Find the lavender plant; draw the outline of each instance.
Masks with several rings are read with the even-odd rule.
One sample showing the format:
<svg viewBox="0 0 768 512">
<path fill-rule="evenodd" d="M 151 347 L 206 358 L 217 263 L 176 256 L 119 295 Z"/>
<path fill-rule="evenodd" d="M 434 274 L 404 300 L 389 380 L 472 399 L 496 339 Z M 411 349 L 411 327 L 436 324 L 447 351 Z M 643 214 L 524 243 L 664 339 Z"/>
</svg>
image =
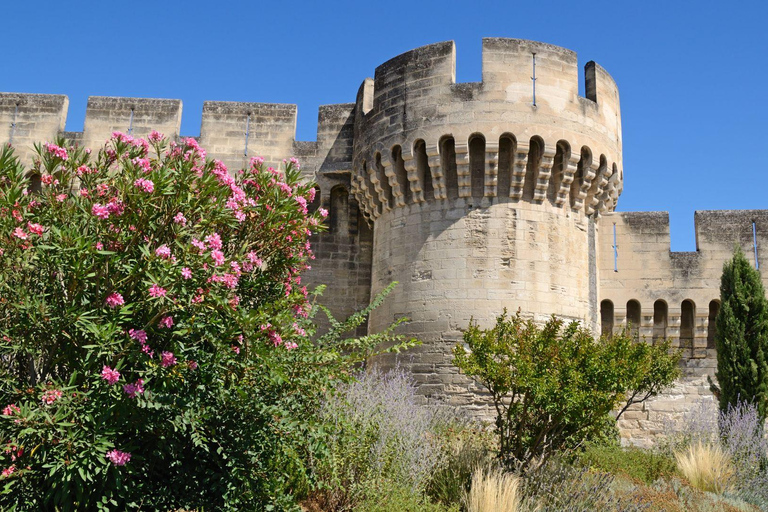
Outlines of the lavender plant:
<svg viewBox="0 0 768 512">
<path fill-rule="evenodd" d="M 327 439 L 330 456 L 318 462 L 317 470 L 326 488 L 313 499 L 326 509 L 344 509 L 390 487 L 392 482 L 417 494 L 423 492 L 432 471 L 441 460 L 442 454 L 438 432 L 444 417 L 437 409 L 420 404 L 412 378 L 400 369 L 384 373 L 377 369 L 359 374 L 355 381 L 337 386 L 322 408 L 320 416 L 330 429 Z"/>
</svg>

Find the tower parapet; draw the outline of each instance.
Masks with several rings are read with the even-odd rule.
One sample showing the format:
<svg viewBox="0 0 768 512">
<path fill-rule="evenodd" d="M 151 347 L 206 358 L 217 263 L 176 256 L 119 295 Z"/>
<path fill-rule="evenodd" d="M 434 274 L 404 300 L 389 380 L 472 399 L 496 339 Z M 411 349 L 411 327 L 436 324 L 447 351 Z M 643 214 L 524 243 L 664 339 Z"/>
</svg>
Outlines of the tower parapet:
<svg viewBox="0 0 768 512">
<path fill-rule="evenodd" d="M 611 76 L 592 61 L 585 67 L 585 97 L 579 96 L 578 70 L 575 52 L 539 42 L 512 39 L 484 38 L 482 82 L 461 84 L 455 81 L 455 45 L 449 41 L 411 50 L 377 67 L 374 80 L 363 83 L 357 98 L 353 188 L 366 213 L 373 219 L 410 201 L 418 203 L 449 198 L 507 198 L 540 204 L 547 201 L 562 209 L 587 215 L 613 210 L 623 186 L 619 92 Z"/>
</svg>

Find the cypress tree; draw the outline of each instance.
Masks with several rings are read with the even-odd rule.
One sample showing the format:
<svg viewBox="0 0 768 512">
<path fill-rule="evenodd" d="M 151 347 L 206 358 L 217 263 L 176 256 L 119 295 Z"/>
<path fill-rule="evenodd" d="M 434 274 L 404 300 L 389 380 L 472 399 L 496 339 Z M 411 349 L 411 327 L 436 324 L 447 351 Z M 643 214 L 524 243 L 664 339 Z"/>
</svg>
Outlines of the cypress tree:
<svg viewBox="0 0 768 512">
<path fill-rule="evenodd" d="M 732 259 L 724 264 L 720 290 L 721 304 L 716 321 L 717 376 L 720 387 L 720 409 L 724 411 L 739 401 L 754 403 L 761 418 L 765 419 L 768 406 L 768 302 L 759 272 L 750 265 L 740 248 L 737 248 Z"/>
</svg>

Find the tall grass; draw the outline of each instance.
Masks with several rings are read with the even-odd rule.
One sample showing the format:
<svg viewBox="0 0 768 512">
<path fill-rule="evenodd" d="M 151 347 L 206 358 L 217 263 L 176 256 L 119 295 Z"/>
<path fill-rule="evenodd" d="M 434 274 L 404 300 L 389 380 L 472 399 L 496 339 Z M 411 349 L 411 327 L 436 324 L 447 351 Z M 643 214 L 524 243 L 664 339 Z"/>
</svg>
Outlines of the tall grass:
<svg viewBox="0 0 768 512">
<path fill-rule="evenodd" d="M 467 512 L 516 512 L 520 511 L 521 486 L 519 477 L 497 469 L 489 469 L 477 468 L 472 475 L 471 488 L 467 498 Z"/>
<path fill-rule="evenodd" d="M 674 453 L 680 471 L 692 486 L 700 490 L 720 494 L 727 490 L 730 486 L 735 472 L 729 456 L 718 444 L 712 444 L 698 441 L 688 446 L 686 450 Z"/>
</svg>

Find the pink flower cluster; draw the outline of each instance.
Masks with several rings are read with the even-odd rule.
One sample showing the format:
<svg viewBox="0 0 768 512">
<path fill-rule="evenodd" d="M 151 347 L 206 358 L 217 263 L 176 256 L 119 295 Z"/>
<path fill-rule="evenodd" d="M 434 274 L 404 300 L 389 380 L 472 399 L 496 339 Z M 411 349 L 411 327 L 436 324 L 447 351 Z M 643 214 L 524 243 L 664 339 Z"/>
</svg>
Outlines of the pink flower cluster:
<svg viewBox="0 0 768 512">
<path fill-rule="evenodd" d="M 187 220 L 183 214 L 184 213 L 178 212 L 174 217 L 173 219 L 175 223 L 180 225 L 182 226 L 186 226 Z"/>
<path fill-rule="evenodd" d="M 149 173 L 151 170 L 151 165 L 149 159 L 136 157 L 132 161 L 132 163 L 141 169 L 145 173 Z"/>
<path fill-rule="evenodd" d="M 150 297 L 156 298 L 161 297 L 165 297 L 168 291 L 156 284 L 153 284 L 149 289 L 149 293 Z"/>
<path fill-rule="evenodd" d="M 125 452 L 115 449 L 113 449 L 106 454 L 106 458 L 110 461 L 116 466 L 123 466 L 131 460 L 131 453 Z"/>
<path fill-rule="evenodd" d="M 31 233 L 37 235 L 42 235 L 44 231 L 44 227 L 38 223 L 34 223 L 28 222 L 27 226 L 30 232 Z"/>
<path fill-rule="evenodd" d="M 124 299 L 120 293 L 114 292 L 107 297 L 105 301 L 107 306 L 114 309 L 125 304 Z"/>
<path fill-rule="evenodd" d="M 164 351 L 161 354 L 161 366 L 166 367 L 172 366 L 178 363 L 177 362 L 176 358 L 172 352 Z"/>
<path fill-rule="evenodd" d="M 2 414 L 8 416 L 12 416 L 12 415 L 20 413 L 20 409 L 17 405 L 13 404 L 9 404 L 2 410 Z"/>
<path fill-rule="evenodd" d="M 120 373 L 116 370 L 109 367 L 105 365 L 101 373 L 102 379 L 106 380 L 110 385 L 114 385 L 119 381 L 120 377 Z"/>
<path fill-rule="evenodd" d="M 62 391 L 55 389 L 47 390 L 42 393 L 41 398 L 42 403 L 46 405 L 52 405 L 56 400 L 60 399 L 63 395 Z"/>
<path fill-rule="evenodd" d="M 165 244 L 162 245 L 156 249 L 155 254 L 159 257 L 163 258 L 164 259 L 170 259 L 172 256 L 170 248 Z"/>
<path fill-rule="evenodd" d="M 142 348 L 142 352 L 146 354 L 152 359 L 154 355 L 154 352 L 147 343 L 147 333 L 143 330 L 139 330 L 129 329 L 128 333 L 130 337 L 138 341 Z"/>
<path fill-rule="evenodd" d="M 154 190 L 154 183 L 150 180 L 142 178 L 134 180 L 134 187 L 138 188 L 143 191 L 147 193 L 152 193 Z"/>
<path fill-rule="evenodd" d="M 0 474 L 3 478 L 6 478 L 15 472 L 16 468 L 15 465 L 11 465 L 11 466 L 3 470 Z"/>
<path fill-rule="evenodd" d="M 92 206 L 91 213 L 95 216 L 104 220 L 108 218 L 110 214 L 109 208 L 98 203 L 96 203 Z"/>
<path fill-rule="evenodd" d="M 169 316 L 164 316 L 159 322 L 158 326 L 161 328 L 166 328 L 170 329 L 174 324 L 172 315 L 167 315 Z"/>
<path fill-rule="evenodd" d="M 123 388 L 124 392 L 129 395 L 130 398 L 136 398 L 138 394 L 144 393 L 145 389 L 143 386 L 144 382 L 140 377 L 134 384 L 129 383 L 124 385 Z"/>
<path fill-rule="evenodd" d="M 48 153 L 53 155 L 65 161 L 68 160 L 68 154 L 66 149 L 56 145 L 52 143 L 45 143 L 45 147 Z"/>
</svg>

